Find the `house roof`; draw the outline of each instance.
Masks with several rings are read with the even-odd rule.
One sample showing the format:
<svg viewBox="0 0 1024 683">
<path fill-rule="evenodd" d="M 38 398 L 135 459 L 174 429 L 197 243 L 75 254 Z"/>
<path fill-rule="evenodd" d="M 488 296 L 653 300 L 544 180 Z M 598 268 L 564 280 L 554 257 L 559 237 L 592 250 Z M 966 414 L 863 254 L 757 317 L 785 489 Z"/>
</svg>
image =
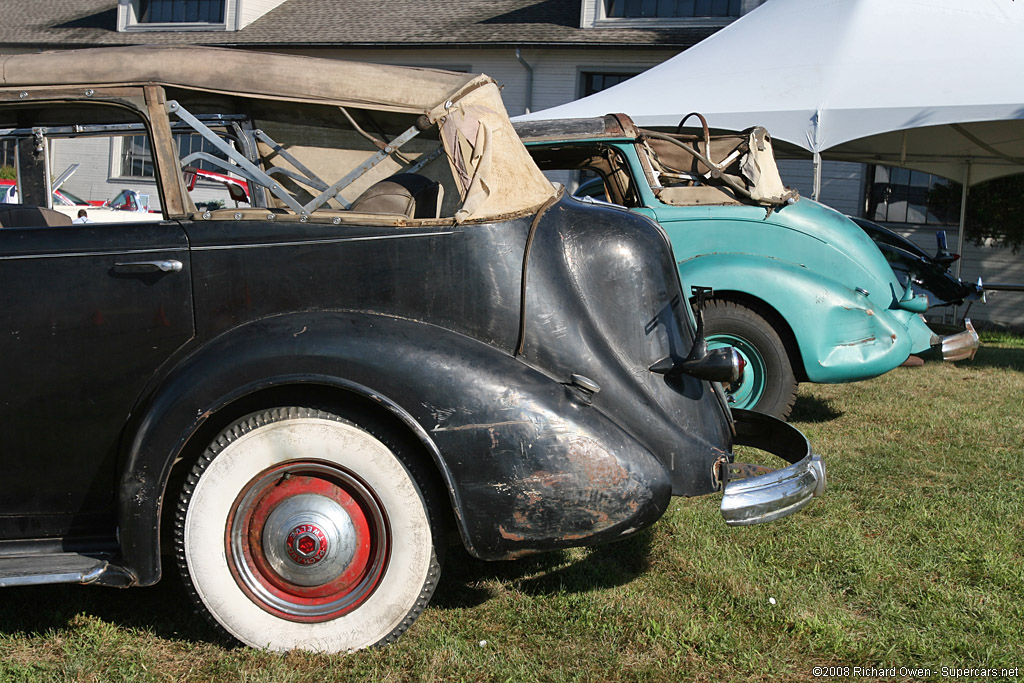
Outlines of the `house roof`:
<svg viewBox="0 0 1024 683">
<path fill-rule="evenodd" d="M 0 30 L 0 47 L 31 48 L 62 48 L 142 44 L 159 45 L 186 43 L 244 47 L 366 47 L 417 48 L 455 45 L 481 47 L 516 46 L 582 47 L 605 46 L 688 48 L 717 30 L 718 26 L 648 28 L 580 28 L 580 0 L 344 0 L 287 0 L 248 26 L 236 32 L 209 31 L 195 32 L 169 31 L 117 32 L 117 0 L 48 0 L 44 2 L 5 3 Z"/>
</svg>

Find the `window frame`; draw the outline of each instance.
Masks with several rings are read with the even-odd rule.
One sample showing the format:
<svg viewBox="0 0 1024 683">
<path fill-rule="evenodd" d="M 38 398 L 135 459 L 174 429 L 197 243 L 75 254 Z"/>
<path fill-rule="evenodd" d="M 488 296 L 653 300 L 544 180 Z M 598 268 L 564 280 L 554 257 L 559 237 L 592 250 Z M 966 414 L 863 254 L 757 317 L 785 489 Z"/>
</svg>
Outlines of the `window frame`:
<svg viewBox="0 0 1024 683">
<path fill-rule="evenodd" d="M 239 0 L 204 0 L 222 3 L 222 21 L 216 22 L 199 21 L 193 22 L 178 22 L 174 21 L 166 22 L 156 22 L 142 21 L 142 0 L 119 0 L 118 7 L 118 29 L 124 31 L 222 31 L 237 30 L 237 12 Z"/>
<path fill-rule="evenodd" d="M 16 141 L 12 138 L 0 138 L 0 166 L 15 166 L 15 149 Z"/>
<path fill-rule="evenodd" d="M 739 14 L 735 16 L 679 17 L 623 17 L 607 16 L 606 0 L 585 0 L 581 5 L 580 28 L 647 28 L 708 27 L 724 27 L 762 4 L 766 0 L 740 0 Z"/>
<path fill-rule="evenodd" d="M 687 0 L 597 0 L 600 20 L 645 20 L 670 21 L 710 20 L 729 21 L 734 20 L 743 14 L 743 0 L 689 0 L 695 13 L 687 15 L 661 15 L 657 13 L 662 5 L 672 3 L 678 8 L 678 4 Z M 734 4 L 736 13 L 718 14 L 697 14 L 696 10 L 700 4 L 713 4 L 717 2 L 726 2 L 729 12 Z M 650 15 L 625 15 L 626 4 L 653 4 L 655 13 Z M 610 5 L 620 4 L 623 14 L 609 14 Z"/>
<path fill-rule="evenodd" d="M 647 67 L 627 68 L 629 67 L 611 67 L 597 66 L 593 67 L 579 66 L 577 73 L 577 98 L 584 97 L 618 85 L 617 83 L 595 90 L 588 90 L 587 85 L 588 77 L 599 76 L 603 78 L 608 77 L 624 77 L 619 83 L 636 76 L 645 71 Z"/>
<path fill-rule="evenodd" d="M 935 185 L 945 183 L 956 182 L 937 175 L 900 167 L 877 164 L 867 166 L 864 211 L 866 219 L 880 223 L 916 226 L 943 227 L 955 226 L 959 223 L 957 219 L 944 220 L 930 211 L 927 200 L 928 194 Z M 919 221 L 909 219 L 911 206 L 923 206 L 923 219 Z M 894 218 L 893 206 L 903 202 L 902 219 L 899 216 L 898 208 Z M 906 174 L 906 182 L 893 182 L 893 176 Z M 917 202 L 913 201 L 919 195 L 923 201 Z M 886 180 L 878 180 L 883 173 Z M 879 209 L 884 209 L 884 215 L 879 214 Z M 926 181 L 925 185 L 914 180 Z"/>
<path fill-rule="evenodd" d="M 132 135 L 122 135 L 113 139 L 108 177 L 112 180 L 137 182 L 136 181 L 150 182 L 156 180 L 155 174 L 147 175 L 125 174 L 125 168 L 128 140 L 135 137 L 144 137 L 149 144 L 149 138 L 143 133 Z M 217 151 L 196 132 L 173 132 L 178 158 L 182 158 L 187 155 L 181 152 L 181 138 L 186 136 L 193 140 L 198 139 L 201 143 L 199 149 L 218 156 Z M 218 173 L 227 173 L 223 168 L 206 168 L 203 161 L 198 161 L 194 166 L 206 170 L 211 170 Z M 151 146 L 143 163 L 153 164 Z M 216 186 L 214 182 L 202 179 L 197 180 L 204 185 Z M 190 148 L 189 153 L 196 151 L 196 148 Z"/>
</svg>

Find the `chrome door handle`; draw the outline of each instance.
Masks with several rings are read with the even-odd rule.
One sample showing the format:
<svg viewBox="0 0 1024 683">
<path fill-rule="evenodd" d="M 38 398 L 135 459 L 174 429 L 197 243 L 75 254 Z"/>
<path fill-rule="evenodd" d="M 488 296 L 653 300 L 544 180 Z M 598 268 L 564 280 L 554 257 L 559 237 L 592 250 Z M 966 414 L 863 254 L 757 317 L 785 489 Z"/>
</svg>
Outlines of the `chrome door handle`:
<svg viewBox="0 0 1024 683">
<path fill-rule="evenodd" d="M 167 273 L 178 272 L 182 270 L 183 266 L 182 262 L 175 260 L 157 260 L 155 261 L 144 261 L 120 263 L 115 263 L 114 268 L 114 272 L 127 273 Z"/>
</svg>

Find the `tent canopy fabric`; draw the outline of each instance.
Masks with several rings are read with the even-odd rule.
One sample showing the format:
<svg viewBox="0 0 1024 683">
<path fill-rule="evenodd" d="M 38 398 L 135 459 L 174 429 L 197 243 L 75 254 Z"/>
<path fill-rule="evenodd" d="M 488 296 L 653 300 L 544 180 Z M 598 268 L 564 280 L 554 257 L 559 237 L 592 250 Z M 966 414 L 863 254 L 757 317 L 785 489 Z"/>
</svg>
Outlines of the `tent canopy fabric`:
<svg viewBox="0 0 1024 683">
<path fill-rule="evenodd" d="M 579 100 L 516 119 L 582 118 L 624 110 L 642 127 L 675 128 L 687 112 L 700 111 L 714 129 L 740 130 L 761 124 L 775 137 L 827 158 L 904 166 L 962 180 L 969 161 L 971 184 L 1024 171 L 1024 59 L 1024 2 L 997 0 L 770 0 L 687 51 L 621 84 Z"/>
</svg>

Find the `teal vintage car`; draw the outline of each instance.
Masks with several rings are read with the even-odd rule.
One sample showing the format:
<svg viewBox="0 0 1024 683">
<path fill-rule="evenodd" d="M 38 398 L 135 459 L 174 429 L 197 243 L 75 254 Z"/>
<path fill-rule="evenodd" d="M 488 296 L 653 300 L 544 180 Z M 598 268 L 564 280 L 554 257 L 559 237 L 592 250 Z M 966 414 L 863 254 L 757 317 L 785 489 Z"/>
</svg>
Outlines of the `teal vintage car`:
<svg viewBox="0 0 1024 683">
<path fill-rule="evenodd" d="M 768 133 L 760 127 L 739 134 L 710 136 L 705 123 L 703 135 L 666 134 L 636 128 L 627 115 L 617 114 L 596 118 L 521 122 L 515 128 L 540 167 L 545 171 L 582 170 L 596 174 L 597 193 L 608 201 L 659 221 L 670 237 L 683 285 L 714 290 L 704 312 L 707 337 L 714 344 L 735 346 L 747 362 L 743 379 L 726 387 L 735 406 L 786 418 L 792 409 L 798 382 L 836 383 L 862 380 L 878 376 L 902 364 L 908 357 L 943 342 L 922 320 L 928 299 L 903 286 L 874 242 L 846 216 L 782 186 Z"/>
</svg>

